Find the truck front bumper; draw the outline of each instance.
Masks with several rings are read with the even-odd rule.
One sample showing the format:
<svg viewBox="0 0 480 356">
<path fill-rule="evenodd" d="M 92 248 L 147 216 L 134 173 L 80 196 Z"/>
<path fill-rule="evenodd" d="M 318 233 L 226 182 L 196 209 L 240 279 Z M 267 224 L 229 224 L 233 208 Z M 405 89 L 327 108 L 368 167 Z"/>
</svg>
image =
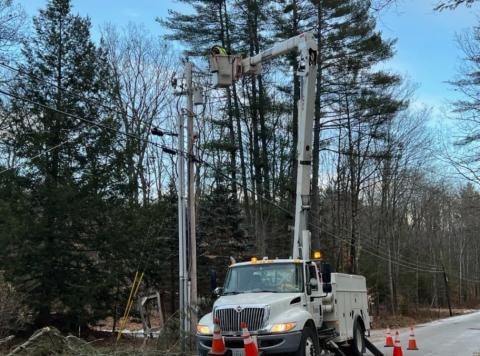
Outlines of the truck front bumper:
<svg viewBox="0 0 480 356">
<path fill-rule="evenodd" d="M 257 343 L 262 354 L 283 354 L 297 351 L 299 348 L 302 336 L 302 332 L 300 331 L 288 333 L 257 335 Z M 200 335 L 197 334 L 197 343 L 199 355 L 207 355 L 211 348 L 212 342 L 212 336 Z M 224 336 L 226 349 L 244 349 L 244 344 L 243 337 L 239 336 Z"/>
</svg>

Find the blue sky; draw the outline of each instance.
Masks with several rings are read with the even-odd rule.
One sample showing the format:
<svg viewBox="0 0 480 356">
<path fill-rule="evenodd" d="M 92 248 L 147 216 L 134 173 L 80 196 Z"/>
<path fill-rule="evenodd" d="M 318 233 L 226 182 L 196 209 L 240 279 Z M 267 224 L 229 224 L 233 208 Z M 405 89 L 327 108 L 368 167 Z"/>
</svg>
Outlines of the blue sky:
<svg viewBox="0 0 480 356">
<path fill-rule="evenodd" d="M 73 11 L 82 15 L 88 15 L 92 21 L 94 29 L 94 35 L 98 35 L 98 31 L 101 25 L 108 22 L 118 25 L 122 25 L 130 22 L 141 22 L 150 30 L 154 33 L 161 33 L 161 28 L 155 20 L 156 16 L 161 17 L 167 16 L 168 9 L 178 9 L 186 7 L 173 0 L 71 0 L 73 7 Z M 33 15 L 37 13 L 38 9 L 44 7 L 47 2 L 46 0 L 17 0 L 25 8 L 29 15 Z"/>
<path fill-rule="evenodd" d="M 399 72 L 408 76 L 410 80 L 419 85 L 416 94 L 417 102 L 439 109 L 449 100 L 455 99 L 456 95 L 446 81 L 453 79 L 462 60 L 462 53 L 455 40 L 457 35 L 476 26 L 479 21 L 480 7 L 476 5 L 470 8 L 461 7 L 454 11 L 436 12 L 432 10 L 437 0 L 402 0 L 398 6 L 391 8 L 380 16 L 379 26 L 385 35 L 391 38 L 397 38 L 396 55 L 388 65 Z"/>
<path fill-rule="evenodd" d="M 447 101 L 455 98 L 455 94 L 446 82 L 454 77 L 462 56 L 461 52 L 455 42 L 456 34 L 469 29 L 479 21 L 480 8 L 478 4 L 470 8 L 460 8 L 454 11 L 447 11 L 439 13 L 432 10 L 437 0 L 399 0 L 398 4 L 381 13 L 378 26 L 385 36 L 391 38 L 397 38 L 396 55 L 386 66 L 391 68 L 405 76 L 418 85 L 415 97 L 415 105 L 433 107 L 433 113 L 440 115 L 441 109 Z M 141 22 L 153 33 L 162 34 L 162 29 L 155 21 L 155 17 L 166 17 L 168 9 L 185 9 L 185 6 L 173 0 L 72 0 L 74 11 L 91 17 L 94 36 L 98 37 L 99 29 L 105 22 L 120 25 L 130 22 Z M 39 8 L 45 6 L 46 0 L 22 0 L 21 3 L 30 15 L 35 14 Z"/>
</svg>

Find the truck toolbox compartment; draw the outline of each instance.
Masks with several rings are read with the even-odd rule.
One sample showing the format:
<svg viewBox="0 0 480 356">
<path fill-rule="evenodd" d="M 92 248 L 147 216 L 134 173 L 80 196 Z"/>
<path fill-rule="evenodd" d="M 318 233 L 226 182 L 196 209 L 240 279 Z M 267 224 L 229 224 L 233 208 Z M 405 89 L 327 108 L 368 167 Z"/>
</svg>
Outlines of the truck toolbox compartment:
<svg viewBox="0 0 480 356">
<path fill-rule="evenodd" d="M 333 300 L 328 304 L 334 306 L 329 310 L 324 310 L 324 321 L 327 326 L 337 329 L 339 336 L 335 341 L 342 342 L 350 340 L 353 336 L 353 321 L 358 314 L 364 322 L 366 331 L 370 330 L 370 319 L 368 313 L 368 303 L 366 283 L 365 277 L 357 275 L 352 275 L 340 273 L 331 273 L 332 296 Z"/>
</svg>

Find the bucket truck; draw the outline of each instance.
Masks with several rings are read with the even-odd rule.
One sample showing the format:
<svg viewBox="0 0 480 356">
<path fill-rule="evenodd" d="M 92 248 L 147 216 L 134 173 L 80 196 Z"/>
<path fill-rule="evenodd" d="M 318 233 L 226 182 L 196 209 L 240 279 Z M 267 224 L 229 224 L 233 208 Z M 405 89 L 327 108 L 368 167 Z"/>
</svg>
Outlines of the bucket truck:
<svg viewBox="0 0 480 356">
<path fill-rule="evenodd" d="M 214 86 L 218 88 L 228 87 L 245 74 L 260 74 L 264 62 L 293 51 L 299 53 L 298 75 L 301 79 L 301 91 L 298 106 L 297 179 L 293 251 L 289 259 L 253 258 L 246 262 L 234 263 L 229 266 L 223 288 L 215 288 L 216 299 L 212 311 L 201 318 L 197 326 L 197 342 L 199 355 L 207 355 L 211 348 L 214 320 L 218 318 L 227 349 L 235 356 L 244 356 L 243 341 L 240 324 L 246 322 L 250 333 L 255 336 L 261 354 L 328 355 L 362 355 L 368 347 L 375 355 L 382 355 L 365 337 L 369 334 L 371 319 L 369 315 L 365 277 L 331 272 L 328 264 L 322 260 L 319 252 L 311 253 L 311 235 L 307 225 L 307 215 L 310 208 L 310 196 L 313 122 L 317 65 L 317 44 L 312 34 L 304 33 L 279 43 L 256 55 L 247 58 L 231 55 L 217 48 L 209 58 Z"/>
</svg>

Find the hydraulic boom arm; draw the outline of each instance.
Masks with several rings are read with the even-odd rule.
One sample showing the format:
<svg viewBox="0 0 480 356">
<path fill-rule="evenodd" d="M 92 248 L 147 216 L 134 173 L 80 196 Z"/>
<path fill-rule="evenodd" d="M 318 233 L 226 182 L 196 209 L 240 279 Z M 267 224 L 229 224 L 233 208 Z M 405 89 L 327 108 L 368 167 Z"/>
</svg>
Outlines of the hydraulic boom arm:
<svg viewBox="0 0 480 356">
<path fill-rule="evenodd" d="M 262 63 L 269 60 L 296 50 L 299 54 L 299 62 L 297 74 L 301 79 L 300 99 L 297 104 L 298 114 L 297 168 L 295 218 L 293 253 L 293 258 L 310 259 L 311 234 L 307 226 L 307 215 L 310 208 L 310 188 L 311 182 L 312 142 L 313 122 L 315 98 L 315 87 L 317 59 L 317 45 L 312 33 L 304 33 L 274 45 L 274 46 L 254 56 L 242 59 L 237 56 L 231 56 L 224 54 L 212 54 L 209 59 L 215 87 L 227 87 L 233 84 L 233 79 L 239 79 L 241 75 L 249 73 L 260 74 Z"/>
</svg>

